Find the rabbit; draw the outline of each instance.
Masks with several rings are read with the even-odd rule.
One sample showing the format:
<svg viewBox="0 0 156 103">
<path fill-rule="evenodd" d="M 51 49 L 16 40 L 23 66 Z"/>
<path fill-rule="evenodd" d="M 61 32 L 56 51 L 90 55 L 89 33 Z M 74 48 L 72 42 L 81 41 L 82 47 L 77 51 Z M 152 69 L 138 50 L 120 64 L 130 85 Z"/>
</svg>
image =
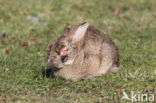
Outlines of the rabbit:
<svg viewBox="0 0 156 103">
<path fill-rule="evenodd" d="M 62 34 L 56 41 L 52 41 L 49 45 L 48 54 L 48 64 L 54 71 L 54 75 L 58 77 L 73 81 L 76 81 L 84 79 L 88 79 L 93 77 L 100 76 L 109 72 L 117 73 L 119 69 L 119 55 L 118 50 L 114 42 L 112 40 L 111 41 L 107 35 L 88 23 L 86 22 L 81 24 L 75 25 L 70 28 L 65 28 L 63 33 Z"/>
</svg>

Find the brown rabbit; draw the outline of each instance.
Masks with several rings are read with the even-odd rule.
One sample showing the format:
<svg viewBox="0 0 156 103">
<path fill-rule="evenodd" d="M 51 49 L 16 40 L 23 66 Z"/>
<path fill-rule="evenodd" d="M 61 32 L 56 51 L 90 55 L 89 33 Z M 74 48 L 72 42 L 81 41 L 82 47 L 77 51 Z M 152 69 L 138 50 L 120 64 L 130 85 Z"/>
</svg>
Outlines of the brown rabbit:
<svg viewBox="0 0 156 103">
<path fill-rule="evenodd" d="M 119 62 L 119 57 L 117 48 L 113 42 L 108 38 L 108 36 L 94 27 L 85 22 L 85 23 L 73 26 L 70 28 L 66 28 L 61 36 L 55 41 L 49 44 L 48 58 L 48 62 L 49 66 L 56 69 L 56 70 L 53 75 L 63 78 L 75 81 L 82 79 L 86 79 L 97 76 L 100 76 L 110 71 L 115 73 L 118 72 Z"/>
</svg>

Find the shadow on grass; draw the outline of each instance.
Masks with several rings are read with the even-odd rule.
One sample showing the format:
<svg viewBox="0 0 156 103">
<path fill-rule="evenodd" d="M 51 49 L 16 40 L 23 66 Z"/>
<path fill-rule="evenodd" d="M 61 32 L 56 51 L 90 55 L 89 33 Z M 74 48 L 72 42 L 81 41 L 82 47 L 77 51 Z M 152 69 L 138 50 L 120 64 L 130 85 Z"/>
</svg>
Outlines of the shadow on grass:
<svg viewBox="0 0 156 103">
<path fill-rule="evenodd" d="M 54 73 L 60 69 L 56 68 L 53 68 L 47 67 L 47 68 L 42 70 L 42 76 L 48 78 L 54 78 Z"/>
</svg>

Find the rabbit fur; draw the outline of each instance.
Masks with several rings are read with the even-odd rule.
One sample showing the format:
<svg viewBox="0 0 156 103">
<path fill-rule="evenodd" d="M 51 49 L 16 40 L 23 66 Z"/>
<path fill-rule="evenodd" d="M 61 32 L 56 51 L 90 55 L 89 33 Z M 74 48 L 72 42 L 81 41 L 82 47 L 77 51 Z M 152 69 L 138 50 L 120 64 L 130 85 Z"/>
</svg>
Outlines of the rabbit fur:
<svg viewBox="0 0 156 103">
<path fill-rule="evenodd" d="M 62 34 L 56 41 L 52 41 L 49 45 L 48 56 L 48 65 L 55 71 L 54 75 L 62 78 L 74 81 L 78 81 L 78 80 L 91 78 L 96 76 L 100 76 L 108 72 L 109 71 L 114 73 L 118 72 L 119 68 L 119 57 L 118 50 L 116 46 L 112 40 L 110 40 L 108 36 L 93 26 L 92 26 L 85 22 L 81 24 L 72 26 L 71 28 L 65 28 L 63 33 Z"/>
</svg>

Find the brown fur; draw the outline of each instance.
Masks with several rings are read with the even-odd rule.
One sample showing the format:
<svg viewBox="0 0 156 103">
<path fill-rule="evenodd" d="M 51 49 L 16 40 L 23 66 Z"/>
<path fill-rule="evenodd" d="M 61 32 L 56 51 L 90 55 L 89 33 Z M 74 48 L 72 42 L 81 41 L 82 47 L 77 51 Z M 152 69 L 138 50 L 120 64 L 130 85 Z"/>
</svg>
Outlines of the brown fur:
<svg viewBox="0 0 156 103">
<path fill-rule="evenodd" d="M 99 30 L 92 26 L 90 26 L 88 27 L 84 37 L 79 41 L 73 44 L 71 43 L 74 35 L 79 26 L 86 24 L 84 23 L 85 24 L 76 25 L 71 28 L 65 29 L 63 34 L 59 37 L 57 41 L 53 42 L 49 45 L 49 50 L 48 57 L 50 62 L 49 63 L 50 66 L 53 67 L 62 67 L 60 70 L 55 72 L 54 74 L 59 77 L 75 81 L 82 79 L 87 79 L 96 76 L 100 76 L 108 72 L 109 71 L 113 72 L 117 72 L 118 71 L 119 63 L 119 56 L 118 51 L 116 46 L 108 37 L 108 36 Z M 64 46 L 68 47 L 70 52 L 67 58 L 68 60 L 72 60 L 74 59 L 73 63 L 68 65 L 63 65 L 63 61 L 61 64 L 61 60 L 58 59 L 59 58 L 59 53 L 60 49 Z M 54 61 L 58 62 L 57 63 L 57 65 L 55 65 Z"/>
</svg>

